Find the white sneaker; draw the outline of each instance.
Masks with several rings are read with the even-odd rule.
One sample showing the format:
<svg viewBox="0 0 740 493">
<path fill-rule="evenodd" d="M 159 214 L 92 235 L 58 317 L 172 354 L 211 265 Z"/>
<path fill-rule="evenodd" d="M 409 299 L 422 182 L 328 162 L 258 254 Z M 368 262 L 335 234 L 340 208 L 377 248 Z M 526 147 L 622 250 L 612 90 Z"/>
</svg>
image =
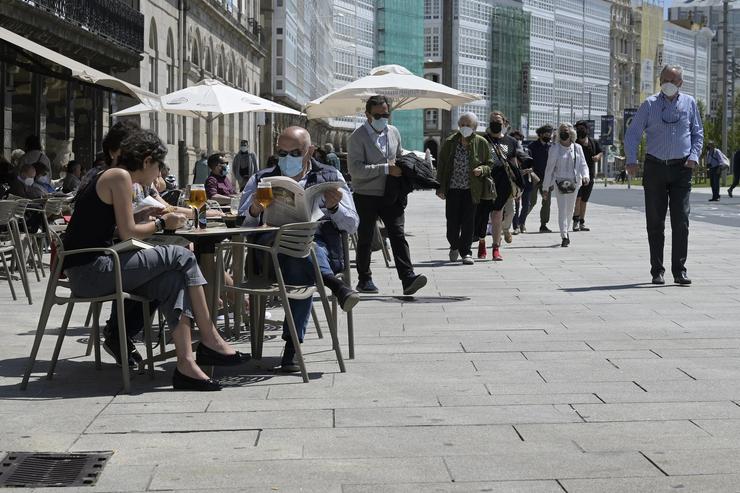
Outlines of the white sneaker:
<svg viewBox="0 0 740 493">
<path fill-rule="evenodd" d="M 456 249 L 450 249 L 449 254 L 449 260 L 452 262 L 454 262 L 458 260 L 459 256 L 459 251 Z"/>
<path fill-rule="evenodd" d="M 472 265 L 474 264 L 474 260 L 472 256 L 473 255 L 467 255 L 463 257 L 462 262 L 463 265 Z"/>
</svg>

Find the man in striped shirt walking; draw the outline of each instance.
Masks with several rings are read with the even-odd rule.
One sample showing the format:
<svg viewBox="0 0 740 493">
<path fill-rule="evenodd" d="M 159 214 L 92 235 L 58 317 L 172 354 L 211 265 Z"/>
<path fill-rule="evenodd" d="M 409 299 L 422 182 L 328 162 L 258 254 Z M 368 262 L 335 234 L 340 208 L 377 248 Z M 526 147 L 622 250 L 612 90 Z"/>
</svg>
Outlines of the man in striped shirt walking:
<svg viewBox="0 0 740 493">
<path fill-rule="evenodd" d="M 691 282 L 686 273 L 685 263 L 687 256 L 691 182 L 693 169 L 697 164 L 703 145 L 703 126 L 696 102 L 693 97 L 679 92 L 682 82 L 682 70 L 680 66 L 665 65 L 660 74 L 661 92 L 646 99 L 641 105 L 626 133 L 624 145 L 628 172 L 634 176 L 637 171 L 637 151 L 644 132 L 646 136 L 647 151 L 644 164 L 643 183 L 647 229 L 650 252 L 652 284 L 665 284 L 663 261 L 665 216 L 670 204 L 672 247 L 671 268 L 675 283 L 689 286 Z"/>
</svg>

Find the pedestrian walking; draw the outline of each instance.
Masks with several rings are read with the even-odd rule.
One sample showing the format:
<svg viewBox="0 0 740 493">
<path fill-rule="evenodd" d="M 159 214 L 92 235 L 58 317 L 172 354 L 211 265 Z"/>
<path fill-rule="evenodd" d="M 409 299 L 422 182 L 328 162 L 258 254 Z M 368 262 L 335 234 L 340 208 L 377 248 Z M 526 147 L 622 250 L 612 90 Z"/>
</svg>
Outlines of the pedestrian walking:
<svg viewBox="0 0 740 493">
<path fill-rule="evenodd" d="M 553 131 L 553 127 L 549 125 L 545 125 L 535 130 L 539 139 L 529 144 L 528 149 L 530 155 L 532 159 L 532 166 L 533 172 L 539 179 L 539 183 L 533 186 L 530 196 L 530 211 L 534 209 L 537 203 L 538 193 L 542 196 L 542 202 L 540 210 L 540 226 L 539 231 L 542 233 L 548 233 L 552 232 L 547 226 L 550 216 L 550 195 L 543 193 L 550 190 L 543 189 L 543 181 L 546 168 L 549 150 L 552 144 L 551 141 Z"/>
<path fill-rule="evenodd" d="M 471 245 L 474 229 L 477 204 L 480 202 L 486 180 L 490 175 L 490 152 L 488 144 L 485 139 L 475 133 L 478 125 L 477 117 L 473 112 L 462 113 L 458 121 L 458 130 L 445 140 L 441 148 L 437 172 L 437 179 L 441 185 L 436 194 L 445 201 L 447 239 L 450 247 L 449 258 L 452 263 L 462 257 L 462 265 L 472 265 L 474 261 L 472 256 Z"/>
<path fill-rule="evenodd" d="M 233 173 L 235 182 L 238 186 L 237 190 L 241 191 L 244 187 L 251 176 L 257 172 L 259 168 L 255 153 L 250 150 L 248 140 L 241 140 L 240 145 L 239 152 L 234 155 L 233 162 Z"/>
<path fill-rule="evenodd" d="M 586 227 L 585 220 L 586 209 L 594 186 L 594 181 L 596 174 L 596 168 L 595 163 L 601 160 L 602 154 L 602 150 L 600 144 L 594 139 L 589 136 L 589 131 L 587 122 L 583 120 L 576 122 L 575 127 L 577 138 L 576 142 L 581 146 L 588 167 L 589 175 L 589 183 L 580 187 L 578 191 L 573 218 L 573 231 L 590 231 L 590 228 Z"/>
<path fill-rule="evenodd" d="M 716 148 L 714 141 L 707 141 L 707 149 L 705 157 L 705 161 L 710 180 L 710 184 L 712 192 L 712 196 L 709 201 L 720 201 L 720 180 L 723 166 L 728 160 L 720 150 Z"/>
<path fill-rule="evenodd" d="M 517 162 L 522 174 L 523 186 L 521 196 L 514 199 L 514 215 L 512 221 L 512 234 L 515 235 L 526 232 L 526 219 L 531 208 L 530 201 L 530 196 L 534 186 L 531 177 L 532 170 L 531 163 L 531 159 L 525 162 Z M 509 134 L 517 141 L 519 147 L 518 152 L 529 154 L 527 150 L 523 147 L 524 136 L 521 131 L 515 130 Z"/>
<path fill-rule="evenodd" d="M 732 198 L 733 196 L 732 192 L 737 186 L 740 182 L 740 149 L 738 149 L 733 156 L 733 178 L 731 186 L 728 188 L 727 192 L 729 197 Z"/>
<path fill-rule="evenodd" d="M 492 233 L 493 237 L 492 256 L 493 261 L 503 261 L 500 251 L 501 238 L 504 234 L 507 243 L 511 243 L 511 235 L 510 228 L 514 213 L 514 198 L 520 196 L 524 186 L 521 173 L 516 163 L 517 159 L 523 162 L 530 160 L 529 156 L 522 151 L 515 138 L 505 134 L 508 121 L 503 113 L 499 111 L 493 111 L 490 115 L 485 137 L 490 147 L 493 165 L 491 171 L 491 175 L 496 187 L 496 197 L 493 202 L 491 216 Z"/>
<path fill-rule="evenodd" d="M 568 247 L 570 243 L 569 234 L 572 216 L 575 206 L 578 190 L 583 185 L 587 185 L 590 181 L 589 170 L 581 146 L 575 142 L 577 137 L 576 132 L 572 125 L 568 123 L 561 123 L 558 128 L 558 142 L 549 150 L 548 162 L 543 181 L 543 190 L 548 190 L 554 186 L 558 207 L 558 219 L 561 238 L 561 247 Z M 548 195 L 552 192 L 544 191 Z"/>
<path fill-rule="evenodd" d="M 669 206 L 672 232 L 672 249 L 671 268 L 675 283 L 683 285 L 692 284 L 686 273 L 685 263 L 687 258 L 691 183 L 693 169 L 697 164 L 703 143 L 703 126 L 696 102 L 692 96 L 678 92 L 683 82 L 681 66 L 665 65 L 660 74 L 661 92 L 648 98 L 642 103 L 625 135 L 625 152 L 628 172 L 633 175 L 637 172 L 637 151 L 644 132 L 646 136 L 646 154 L 643 176 L 643 183 L 647 229 L 650 253 L 652 284 L 665 284 L 663 260 L 665 217 Z"/>
<path fill-rule="evenodd" d="M 210 173 L 209 168 L 207 163 L 208 159 L 207 152 L 202 150 L 199 154 L 199 159 L 195 163 L 193 171 L 193 184 L 200 184 L 204 185 L 206 180 Z"/>
<path fill-rule="evenodd" d="M 390 242 L 397 272 L 403 287 L 403 294 L 408 296 L 413 294 L 426 285 L 428 279 L 423 275 L 414 273 L 408 244 L 404 231 L 407 196 L 399 193 L 398 187 L 385 187 L 388 181 L 402 176 L 402 168 L 396 165 L 396 160 L 402 156 L 401 136 L 397 128 L 389 124 L 391 100 L 384 96 L 374 95 L 366 101 L 366 122 L 350 135 L 348 150 L 348 164 L 352 182 L 354 202 L 360 219 L 356 252 L 356 263 L 358 274 L 357 291 L 368 293 L 377 293 L 379 288 L 373 283 L 370 265 L 372 240 L 378 218 L 382 219 Z"/>
</svg>

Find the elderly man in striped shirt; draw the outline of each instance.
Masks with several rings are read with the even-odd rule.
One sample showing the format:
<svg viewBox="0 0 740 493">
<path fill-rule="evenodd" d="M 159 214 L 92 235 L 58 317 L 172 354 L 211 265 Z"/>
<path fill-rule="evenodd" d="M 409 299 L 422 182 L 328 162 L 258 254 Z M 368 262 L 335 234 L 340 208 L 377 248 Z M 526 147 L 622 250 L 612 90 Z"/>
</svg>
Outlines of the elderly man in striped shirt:
<svg viewBox="0 0 740 493">
<path fill-rule="evenodd" d="M 669 205 L 672 235 L 672 249 L 671 268 L 675 283 L 690 286 L 691 282 L 686 273 L 685 263 L 687 256 L 691 182 L 693 169 L 697 163 L 703 147 L 703 126 L 696 102 L 693 97 L 679 92 L 682 82 L 682 68 L 677 66 L 668 65 L 662 68 L 660 76 L 661 92 L 646 99 L 641 105 L 626 133 L 624 145 L 628 172 L 634 176 L 637 170 L 637 151 L 644 132 L 646 136 L 647 151 L 644 164 L 643 183 L 647 229 L 650 252 L 652 284 L 665 284 L 663 261 L 665 216 Z"/>
</svg>

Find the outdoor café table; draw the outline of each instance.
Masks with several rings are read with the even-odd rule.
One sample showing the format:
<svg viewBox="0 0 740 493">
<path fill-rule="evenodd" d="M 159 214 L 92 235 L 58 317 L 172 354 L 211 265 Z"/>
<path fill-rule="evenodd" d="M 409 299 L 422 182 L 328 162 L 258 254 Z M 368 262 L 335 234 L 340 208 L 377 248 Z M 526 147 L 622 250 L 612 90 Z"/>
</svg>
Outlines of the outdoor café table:
<svg viewBox="0 0 740 493">
<path fill-rule="evenodd" d="M 167 234 L 181 237 L 193 243 L 196 257 L 202 273 L 207 282 L 204 288 L 207 304 L 211 312 L 211 317 L 215 324 L 218 313 L 218 302 L 219 288 L 216 284 L 218 277 L 216 271 L 216 245 L 229 238 L 235 241 L 243 241 L 241 235 L 263 232 L 276 231 L 280 228 L 263 226 L 251 227 L 238 227 L 230 228 L 223 226 L 219 226 L 202 229 L 180 229 Z M 243 249 L 239 248 L 234 253 L 234 282 L 239 283 L 243 281 L 244 269 L 244 262 Z M 238 296 L 235 300 L 235 315 L 239 317 L 234 323 L 238 333 L 242 309 L 242 300 Z"/>
</svg>

